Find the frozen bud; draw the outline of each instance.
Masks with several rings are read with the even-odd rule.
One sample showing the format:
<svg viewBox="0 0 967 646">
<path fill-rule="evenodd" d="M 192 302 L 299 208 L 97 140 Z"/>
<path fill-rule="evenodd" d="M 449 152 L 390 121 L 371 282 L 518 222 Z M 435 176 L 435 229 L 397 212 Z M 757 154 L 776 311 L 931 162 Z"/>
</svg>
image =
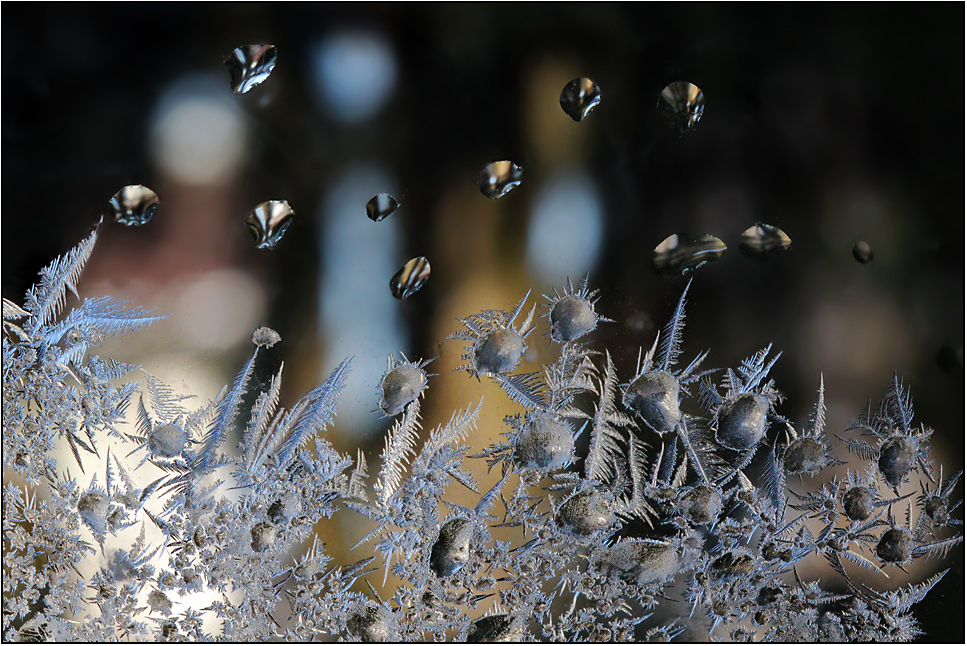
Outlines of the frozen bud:
<svg viewBox="0 0 967 646">
<path fill-rule="evenodd" d="M 682 499 L 681 504 L 683 514 L 690 523 L 698 525 L 714 522 L 722 511 L 722 496 L 716 488 L 704 484 L 696 487 L 685 494 Z"/>
<path fill-rule="evenodd" d="M 844 493 L 842 500 L 842 504 L 845 515 L 851 520 L 856 521 L 863 521 L 869 518 L 873 514 L 875 507 L 874 493 L 868 486 L 853 486 Z"/>
<path fill-rule="evenodd" d="M 178 628 L 176 623 L 168 621 L 161 625 L 161 635 L 163 640 L 168 641 L 174 641 L 178 634 Z"/>
<path fill-rule="evenodd" d="M 886 441 L 880 448 L 878 463 L 879 470 L 888 484 L 893 487 L 899 487 L 907 473 L 915 467 L 918 456 L 918 444 L 913 438 L 905 436 L 897 436 Z"/>
<path fill-rule="evenodd" d="M 745 554 L 739 553 L 727 552 L 713 561 L 712 566 L 713 570 L 722 575 L 747 574 L 751 572 L 755 564 L 753 558 Z"/>
<path fill-rule="evenodd" d="M 198 547 L 202 548 L 209 544 L 209 537 L 207 531 L 203 527 L 199 527 L 194 530 L 192 538 L 193 543 Z"/>
<path fill-rule="evenodd" d="M 379 404 L 385 415 L 392 417 L 400 413 L 409 404 L 418 398 L 426 387 L 427 377 L 423 370 L 416 366 L 408 364 L 403 364 L 387 373 L 381 383 L 382 396 Z"/>
<path fill-rule="evenodd" d="M 353 610 L 348 617 L 346 625 L 347 630 L 350 635 L 362 642 L 384 642 L 391 641 L 394 636 L 393 623 L 391 613 L 381 606 L 360 606 Z"/>
<path fill-rule="evenodd" d="M 159 590 L 153 590 L 148 594 L 147 602 L 151 609 L 152 613 L 157 612 L 166 616 L 170 615 L 172 608 L 172 603 L 164 593 Z"/>
<path fill-rule="evenodd" d="M 281 335 L 273 329 L 268 327 L 260 327 L 253 332 L 252 339 L 252 343 L 259 347 L 271 348 L 272 347 L 281 340 Z"/>
<path fill-rule="evenodd" d="M 78 511 L 82 518 L 99 531 L 103 531 L 109 510 L 109 501 L 106 495 L 98 492 L 90 492 L 83 495 L 80 499 L 77 505 Z"/>
<path fill-rule="evenodd" d="M 945 523 L 948 518 L 947 502 L 944 498 L 934 495 L 930 495 L 925 501 L 923 505 L 923 512 L 932 520 L 936 523 Z"/>
<path fill-rule="evenodd" d="M 592 489 L 574 495 L 561 506 L 556 515 L 555 519 L 558 524 L 566 527 L 578 534 L 589 534 L 595 531 L 607 529 L 614 521 L 614 499 L 611 494 Z"/>
<path fill-rule="evenodd" d="M 186 431 L 176 424 L 163 424 L 153 428 L 150 432 L 148 438 L 148 448 L 154 455 L 165 458 L 172 458 L 181 454 L 185 447 L 188 437 Z"/>
<path fill-rule="evenodd" d="M 517 436 L 514 448 L 514 460 L 519 467 L 531 469 L 541 469 L 552 470 L 562 468 L 568 464 L 572 456 L 574 444 L 570 429 L 566 425 L 551 418 L 544 417 L 531 420 L 527 425 Z"/>
<path fill-rule="evenodd" d="M 895 527 L 884 532 L 876 546 L 876 554 L 883 562 L 900 564 L 908 562 L 911 558 L 914 545 L 913 535 L 906 529 L 901 527 Z"/>
<path fill-rule="evenodd" d="M 767 606 L 779 600 L 782 595 L 782 588 L 775 586 L 767 586 L 760 589 L 757 599 L 757 603 L 761 606 Z"/>
<path fill-rule="evenodd" d="M 605 551 L 596 560 L 598 567 L 609 574 L 619 573 L 628 582 L 643 585 L 664 581 L 675 575 L 681 565 L 677 548 L 671 543 L 649 539 L 639 539 L 620 542 Z"/>
<path fill-rule="evenodd" d="M 495 374 L 509 372 L 515 369 L 525 350 L 525 345 L 523 339 L 516 331 L 509 329 L 498 329 L 484 336 L 474 347 L 474 366 L 478 372 Z"/>
<path fill-rule="evenodd" d="M 276 530 L 274 524 L 267 522 L 260 522 L 252 527 L 251 534 L 252 538 L 251 545 L 252 549 L 257 552 L 262 552 L 268 549 L 274 544 L 276 537 Z"/>
<path fill-rule="evenodd" d="M 554 341 L 561 343 L 569 343 L 594 330 L 597 323 L 597 318 L 589 301 L 581 297 L 573 295 L 559 299 L 550 312 L 551 336 Z"/>
<path fill-rule="evenodd" d="M 820 442 L 808 436 L 795 440 L 786 447 L 783 462 L 786 471 L 791 474 L 805 473 L 811 475 L 816 474 L 826 463 L 826 447 Z"/>
<path fill-rule="evenodd" d="M 267 511 L 268 515 L 273 522 L 278 523 L 288 521 L 302 513 L 303 507 L 301 492 L 294 491 L 290 491 L 281 498 L 272 503 Z"/>
<path fill-rule="evenodd" d="M 760 394 L 752 393 L 745 393 L 723 404 L 717 415 L 718 422 L 716 432 L 716 440 L 723 446 L 731 450 L 741 451 L 751 448 L 764 437 L 769 406 L 769 400 Z"/>
<path fill-rule="evenodd" d="M 430 558 L 430 567 L 440 577 L 450 576 L 460 570 L 470 558 L 470 544 L 473 533 L 473 525 L 465 518 L 454 518 L 443 525 L 440 531 L 439 536 L 432 548 Z"/>
<path fill-rule="evenodd" d="M 679 404 L 680 384 L 674 376 L 664 371 L 652 371 L 641 375 L 629 385 L 623 397 L 623 402 L 626 407 L 634 411 L 655 431 L 662 434 L 673 432 L 681 419 Z"/>
<path fill-rule="evenodd" d="M 508 614 L 496 614 L 482 617 L 472 623 L 467 638 L 467 643 L 492 642 L 518 642 L 521 637 L 521 630 L 514 617 Z"/>
</svg>

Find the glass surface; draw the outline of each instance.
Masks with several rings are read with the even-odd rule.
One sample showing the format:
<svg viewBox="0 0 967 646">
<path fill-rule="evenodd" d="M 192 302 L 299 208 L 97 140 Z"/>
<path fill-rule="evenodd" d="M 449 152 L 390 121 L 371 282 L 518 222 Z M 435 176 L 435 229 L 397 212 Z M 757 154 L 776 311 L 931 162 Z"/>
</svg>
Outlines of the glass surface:
<svg viewBox="0 0 967 646">
<path fill-rule="evenodd" d="M 365 451 L 374 474 L 390 420 L 380 418 L 378 384 L 387 354 L 434 360 L 421 415 L 428 430 L 481 397 L 501 401 L 501 391 L 457 371 L 465 344 L 442 340 L 462 326 L 457 320 L 484 309 L 509 310 L 531 288 L 525 313 L 569 279 L 598 290 L 595 311 L 606 319 L 591 336 L 593 349 L 608 349 L 624 384 L 667 320 L 690 277 L 684 363 L 709 348 L 708 367 L 734 366 L 768 343 L 784 353 L 771 374 L 786 397 L 780 412 L 798 425 L 807 418 L 822 373 L 830 432 L 839 433 L 885 390 L 894 371 L 912 387 L 918 419 L 934 428 L 933 457 L 955 469 L 963 466 L 964 440 L 964 84 L 962 6 L 768 5 L 754 11 L 732 5 L 572 4 L 309 4 L 119 4 L 3 7 L 3 297 L 19 303 L 42 267 L 87 236 L 121 186 L 148 186 L 163 199 L 141 226 L 124 227 L 108 216 L 78 289 L 83 298 L 107 294 L 172 316 L 148 329 L 105 342 L 98 354 L 140 364 L 200 405 L 214 397 L 251 355 L 251 332 L 265 325 L 280 333 L 263 385 L 285 361 L 282 403 L 290 407 L 349 355 L 360 356 L 347 382 L 344 408 L 327 437 L 342 452 Z M 953 549 L 950 573 L 915 611 L 928 641 L 962 641 L 963 547 Z M 731 251 L 684 277 L 655 272 L 653 250 L 672 234 L 689 231 L 716 237 Z M 273 252 L 258 249 L 243 224 L 255 205 L 282 197 L 296 214 Z M 758 262 L 738 252 L 752 222 L 776 228 L 795 244 Z M 503 403 L 485 416 L 466 442 L 479 449 L 500 438 L 503 417 L 519 410 Z M 246 74 L 225 70 L 228 54 L 246 42 L 274 44 Z M 433 267 L 432 281 L 413 273 L 397 300 L 386 283 L 409 260 L 422 258 Z M 325 548 L 342 563 L 365 526 L 353 519 Z M 553 360 L 543 328 L 530 337 L 522 362 L 534 369 Z M 697 95 L 669 85 L 684 80 L 702 90 L 700 111 Z M 170 45 L 160 49 L 134 24 Z M 272 239 L 263 221 L 255 242 Z M 590 93 L 570 84 L 591 79 Z"/>
</svg>

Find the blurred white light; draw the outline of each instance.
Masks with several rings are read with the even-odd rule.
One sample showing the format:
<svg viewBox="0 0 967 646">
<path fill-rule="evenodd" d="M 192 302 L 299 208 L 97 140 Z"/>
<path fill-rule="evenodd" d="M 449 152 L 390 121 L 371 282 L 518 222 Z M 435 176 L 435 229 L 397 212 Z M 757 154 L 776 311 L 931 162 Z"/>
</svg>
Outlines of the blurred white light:
<svg viewBox="0 0 967 646">
<path fill-rule="evenodd" d="M 405 350 L 399 314 L 400 304 L 390 295 L 389 280 L 408 258 L 400 257 L 398 223 L 393 216 L 379 223 L 371 221 L 366 214 L 366 204 L 375 194 L 387 191 L 395 195 L 394 185 L 381 168 L 369 165 L 357 165 L 346 170 L 331 186 L 321 207 L 320 245 L 323 258 L 319 318 L 325 342 L 324 372 L 328 372 L 347 356 L 354 356 L 352 369 L 340 401 L 339 420 L 342 427 L 364 435 L 375 432 L 385 424 L 379 420 L 377 385 L 386 368 L 387 355 Z"/>
<path fill-rule="evenodd" d="M 190 345 L 202 350 L 225 350 L 250 337 L 253 330 L 259 326 L 265 310 L 265 294 L 261 286 L 247 273 L 237 270 L 221 270 L 207 273 L 186 287 L 175 305 L 174 312 L 185 313 L 178 323 L 180 336 Z"/>
<path fill-rule="evenodd" d="M 397 62 L 390 44 L 381 36 L 372 32 L 342 31 L 327 37 L 316 47 L 313 58 L 315 63 L 313 81 L 317 96 L 328 111 L 338 120 L 345 122 L 356 122 L 364 120 L 376 113 L 390 95 L 397 81 Z"/>
<path fill-rule="evenodd" d="M 527 258 L 531 273 L 544 284 L 562 284 L 567 276 L 577 282 L 596 265 L 600 252 L 603 236 L 603 210 L 601 198 L 594 181 L 586 172 L 579 170 L 566 170 L 553 176 L 541 186 L 535 198 L 533 209 L 529 222 L 527 244 Z"/>
<path fill-rule="evenodd" d="M 226 182 L 236 171 L 244 158 L 247 141 L 247 131 L 242 114 L 226 82 L 216 83 L 213 79 L 203 76 L 190 76 L 175 82 L 161 97 L 152 120 L 150 135 L 152 149 L 156 163 L 167 173 L 186 184 L 201 185 Z"/>
</svg>

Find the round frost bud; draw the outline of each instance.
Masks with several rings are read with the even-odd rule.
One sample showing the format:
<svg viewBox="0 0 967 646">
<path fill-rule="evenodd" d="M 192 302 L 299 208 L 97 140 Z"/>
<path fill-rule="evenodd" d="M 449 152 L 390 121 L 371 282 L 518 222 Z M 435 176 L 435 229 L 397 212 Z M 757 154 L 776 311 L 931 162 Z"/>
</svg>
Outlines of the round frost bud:
<svg viewBox="0 0 967 646">
<path fill-rule="evenodd" d="M 786 471 L 791 474 L 805 473 L 811 475 L 818 473 L 826 463 L 826 447 L 820 442 L 808 436 L 795 440 L 787 446 L 783 459 L 783 463 Z"/>
<path fill-rule="evenodd" d="M 466 518 L 453 518 L 442 526 L 437 540 L 431 549 L 430 562 L 431 569 L 440 577 L 450 576 L 460 570 L 468 562 L 470 555 L 470 544 L 473 533 L 473 526 Z"/>
<path fill-rule="evenodd" d="M 722 496 L 716 488 L 704 484 L 696 487 L 685 494 L 682 499 L 681 504 L 683 514 L 690 523 L 697 525 L 707 524 L 716 521 L 722 510 Z"/>
<path fill-rule="evenodd" d="M 764 436 L 769 406 L 769 400 L 760 394 L 752 393 L 744 393 L 733 399 L 724 403 L 717 414 L 718 423 L 716 431 L 716 440 L 724 447 L 738 451 L 744 451 L 754 446 Z"/>
<path fill-rule="evenodd" d="M 85 494 L 79 499 L 77 507 L 79 513 L 83 519 L 102 532 L 109 510 L 109 501 L 106 495 L 98 492 L 90 492 Z"/>
<path fill-rule="evenodd" d="M 555 304 L 550 313 L 551 331 L 551 338 L 558 343 L 569 343 L 594 330 L 598 322 L 590 302 L 583 298 L 573 295 L 562 298 Z"/>
<path fill-rule="evenodd" d="M 277 524 L 283 522 L 288 521 L 302 513 L 303 509 L 302 497 L 299 492 L 294 491 L 290 491 L 281 498 L 272 503 L 267 511 L 268 515 L 273 522 Z"/>
<path fill-rule="evenodd" d="M 474 366 L 478 372 L 488 372 L 494 374 L 510 372 L 516 367 L 525 350 L 524 341 L 516 331 L 509 329 L 498 329 L 483 337 L 474 347 Z"/>
<path fill-rule="evenodd" d="M 150 432 L 148 438 L 148 448 L 154 455 L 165 458 L 173 458 L 181 454 L 185 447 L 188 437 L 186 431 L 177 425 L 173 424 L 164 424 L 154 427 Z"/>
<path fill-rule="evenodd" d="M 397 415 L 409 404 L 418 398 L 426 386 L 427 379 L 423 370 L 416 366 L 408 364 L 403 364 L 387 373 L 383 379 L 381 385 L 382 394 L 380 406 L 385 415 L 391 417 Z"/>
<path fill-rule="evenodd" d="M 566 425 L 551 418 L 540 418 L 530 421 L 524 429 L 517 436 L 514 448 L 514 461 L 520 468 L 553 470 L 562 468 L 568 464 L 572 456 L 574 444 L 570 429 Z"/>
<path fill-rule="evenodd" d="M 262 552 L 270 548 L 274 543 L 276 539 L 276 528 L 271 522 L 260 522 L 252 527 L 251 532 L 252 539 L 251 544 L 252 549 L 257 552 Z"/>
<path fill-rule="evenodd" d="M 281 341 L 281 335 L 273 329 L 268 327 L 260 327 L 253 332 L 252 339 L 252 343 L 259 347 L 271 348 L 277 343 Z"/>
<path fill-rule="evenodd" d="M 934 522 L 939 524 L 946 523 L 948 519 L 947 501 L 943 498 L 935 495 L 930 495 L 925 501 L 923 505 L 923 512 Z"/>
<path fill-rule="evenodd" d="M 607 550 L 597 559 L 597 566 L 608 574 L 620 574 L 627 582 L 642 585 L 665 581 L 676 574 L 680 565 L 677 548 L 670 543 L 649 539 L 639 539 L 618 543 Z"/>
<path fill-rule="evenodd" d="M 630 384 L 623 397 L 623 401 L 626 407 L 636 412 L 652 429 L 661 434 L 673 432 L 681 419 L 679 404 L 680 384 L 674 376 L 664 371 L 652 371 L 640 376 Z"/>
<path fill-rule="evenodd" d="M 881 446 L 878 462 L 879 471 L 890 486 L 899 487 L 907 473 L 915 467 L 918 456 L 918 444 L 913 438 L 905 436 L 897 436 L 888 440 Z"/>
<path fill-rule="evenodd" d="M 347 631 L 353 637 L 362 642 L 388 642 L 395 636 L 392 624 L 392 618 L 389 611 L 381 606 L 361 606 L 351 611 L 346 624 Z"/>
<path fill-rule="evenodd" d="M 850 488 L 843 494 L 842 504 L 845 515 L 851 520 L 856 521 L 865 521 L 872 515 L 875 509 L 875 505 L 874 492 L 867 486 L 858 485 Z"/>
<path fill-rule="evenodd" d="M 159 590 L 152 590 L 149 594 L 147 600 L 152 612 L 157 612 L 166 616 L 170 615 L 172 610 L 172 603 L 164 593 Z"/>
<path fill-rule="evenodd" d="M 521 631 L 514 617 L 506 613 L 485 616 L 480 618 L 472 623 L 466 641 L 470 643 L 491 642 L 518 642 L 521 637 Z"/>
<path fill-rule="evenodd" d="M 558 524 L 565 527 L 578 534 L 586 535 L 596 531 L 607 529 L 614 521 L 614 497 L 608 493 L 592 489 L 576 494 L 563 503 L 557 512 L 555 519 Z"/>
<path fill-rule="evenodd" d="M 912 558 L 913 544 L 914 542 L 912 534 L 906 529 L 901 527 L 895 527 L 884 532 L 876 546 L 876 554 L 883 562 L 900 564 L 908 562 Z"/>
</svg>

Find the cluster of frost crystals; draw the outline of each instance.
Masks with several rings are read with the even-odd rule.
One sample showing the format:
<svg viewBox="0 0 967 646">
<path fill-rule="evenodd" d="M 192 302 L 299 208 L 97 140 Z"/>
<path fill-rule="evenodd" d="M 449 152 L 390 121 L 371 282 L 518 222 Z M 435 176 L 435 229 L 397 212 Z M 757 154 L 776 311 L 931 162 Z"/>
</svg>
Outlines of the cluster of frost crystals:
<svg viewBox="0 0 967 646">
<path fill-rule="evenodd" d="M 882 402 L 837 434 L 827 431 L 822 375 L 811 417 L 799 427 L 779 414 L 783 396 L 769 374 L 778 357 L 768 346 L 731 369 L 708 369 L 706 350 L 681 366 L 686 288 L 664 329 L 623 379 L 609 350 L 592 348 L 602 317 L 586 280 L 545 297 L 546 332 L 558 355 L 550 365 L 523 365 L 537 306 L 519 321 L 530 294 L 508 310 L 491 309 L 468 315 L 451 338 L 467 341 L 462 371 L 496 382 L 521 412 L 505 417 L 505 438 L 477 450 L 466 444 L 486 402 L 470 402 L 446 423 L 424 433 L 419 408 L 432 376 L 423 371 L 429 361 L 390 358 L 375 398 L 382 415 L 390 420 L 372 489 L 366 457 L 340 455 L 324 438 L 351 366 L 348 359 L 289 410 L 281 409 L 282 367 L 266 380 L 256 376 L 279 335 L 267 327 L 255 331 L 251 358 L 213 401 L 195 407 L 154 376 L 90 352 L 105 337 L 138 330 L 161 318 L 106 297 L 86 299 L 65 315 L 61 313 L 97 240 L 97 232 L 43 270 L 22 304 L 3 301 L 3 637 L 10 640 L 242 641 L 340 639 L 356 641 L 619 641 L 653 639 L 904 641 L 921 634 L 910 611 L 946 573 L 904 587 L 889 586 L 888 573 L 922 559 L 942 559 L 962 542 L 956 495 L 962 473 L 944 475 L 930 460 L 930 429 L 915 421 L 910 393 L 895 376 Z M 348 563 L 336 563 L 324 548 L 332 520 L 363 514 L 375 527 L 355 544 Z M 809 558 L 840 580 L 834 587 L 800 576 Z M 471 460 L 483 460 L 494 476 L 483 488 L 471 473 Z M 854 456 L 842 476 L 831 450 L 838 441 Z M 451 486 L 476 492 L 472 507 L 453 503 Z M 374 587 L 392 572 L 401 582 L 382 597 Z M 60 465 L 53 456 L 60 445 L 70 448 L 74 461 Z M 237 451 L 224 446 L 237 435 Z"/>
</svg>

